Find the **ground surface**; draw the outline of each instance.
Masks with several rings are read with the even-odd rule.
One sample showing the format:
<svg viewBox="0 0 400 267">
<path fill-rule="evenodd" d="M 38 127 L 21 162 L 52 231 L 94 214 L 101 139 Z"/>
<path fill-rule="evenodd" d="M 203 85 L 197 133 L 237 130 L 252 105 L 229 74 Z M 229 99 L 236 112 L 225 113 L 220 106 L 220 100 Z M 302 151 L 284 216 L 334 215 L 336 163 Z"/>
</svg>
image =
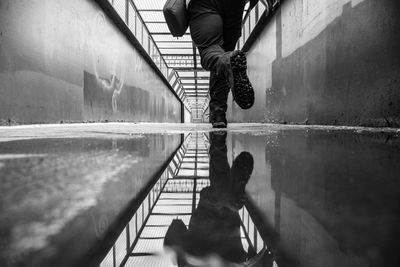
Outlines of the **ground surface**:
<svg viewBox="0 0 400 267">
<path fill-rule="evenodd" d="M 0 127 L 0 141 L 5 141 L 38 138 L 78 138 L 87 137 L 112 138 L 113 136 L 122 138 L 135 134 L 162 133 L 179 133 L 201 131 L 214 131 L 209 124 L 174 124 L 168 123 L 164 124 L 158 123 L 94 123 L 90 124 L 51 124 L 35 125 L 13 126 L 6 126 Z M 396 134 L 400 134 L 400 129 L 396 128 L 377 128 L 357 127 L 335 126 L 317 126 L 266 124 L 230 124 L 227 130 L 237 132 L 244 132 L 249 131 L 254 132 L 288 130 L 302 130 L 307 129 L 333 131 L 348 130 L 356 132 L 372 132 L 376 133 L 381 132 Z"/>
<path fill-rule="evenodd" d="M 231 187 L 243 193 L 244 188 L 234 186 L 235 182 L 245 187 L 249 201 L 240 213 L 241 219 L 247 228 L 242 230 L 249 234 L 245 249 L 251 244 L 257 247 L 257 253 L 267 244 L 273 248 L 278 266 L 344 267 L 367 266 L 398 266 L 399 229 L 400 169 L 400 129 L 321 126 L 310 126 L 259 124 L 230 124 L 227 133 L 213 130 L 209 124 L 94 123 L 90 124 L 36 125 L 0 127 L 0 267 L 27 266 L 97 266 L 104 259 L 102 266 L 119 266 L 123 258 L 130 258 L 126 266 L 171 266 L 170 259 L 140 256 L 163 252 L 163 238 L 171 220 L 180 214 L 187 223 L 194 212 L 192 205 L 198 197 L 201 189 L 211 184 L 211 166 L 222 166 L 232 181 L 222 183 L 222 193 Z M 229 169 L 244 151 L 254 160 L 246 160 L 234 169 L 237 174 L 246 169 L 252 172 L 247 185 Z M 223 233 L 218 223 L 212 221 L 201 225 L 216 225 L 207 230 L 213 234 L 201 236 L 218 236 Z M 130 257 L 126 247 L 128 234 L 132 236 L 129 242 L 139 257 Z M 154 217 L 145 217 L 153 210 L 149 203 L 154 203 Z M 139 222 L 145 224 L 149 221 L 141 234 Z M 219 175 L 214 181 L 224 180 L 224 175 Z M 216 199 L 226 206 L 226 198 Z M 218 153 L 211 154 L 211 147 L 217 148 Z M 164 200 L 156 203 L 157 195 L 162 199 L 165 192 Z M 157 231 L 152 231 L 155 225 L 161 225 Z M 138 243 L 131 241 L 140 238 Z"/>
</svg>

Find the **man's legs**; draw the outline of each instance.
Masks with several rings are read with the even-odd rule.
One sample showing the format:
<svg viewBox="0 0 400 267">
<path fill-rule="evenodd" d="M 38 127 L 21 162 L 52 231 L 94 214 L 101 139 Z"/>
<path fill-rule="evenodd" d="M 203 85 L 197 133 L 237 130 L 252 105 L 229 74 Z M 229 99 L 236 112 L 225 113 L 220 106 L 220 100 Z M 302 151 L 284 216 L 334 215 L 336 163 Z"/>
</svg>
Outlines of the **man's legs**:
<svg viewBox="0 0 400 267">
<path fill-rule="evenodd" d="M 226 127 L 226 120 L 225 115 L 227 108 L 227 100 L 230 89 L 226 80 L 226 74 L 221 65 L 226 64 L 229 59 L 226 52 L 234 50 L 237 41 L 240 36 L 241 30 L 242 16 L 244 4 L 244 0 L 231 0 L 229 6 L 221 0 L 192 0 L 189 7 L 190 27 L 192 38 L 199 50 L 203 68 L 210 71 L 210 121 L 214 127 Z"/>
<path fill-rule="evenodd" d="M 210 122 L 214 124 L 221 123 L 222 128 L 226 123 L 225 115 L 227 108 L 227 100 L 229 92 L 229 88 L 222 73 L 218 73 L 216 68 L 219 58 L 226 52 L 223 48 L 223 21 L 221 16 L 217 12 L 217 8 L 213 13 L 207 9 L 204 14 L 201 8 L 194 5 L 190 10 L 196 10 L 195 14 L 202 13 L 191 20 L 190 26 L 192 38 L 199 50 L 201 59 L 201 64 L 203 68 L 210 71 L 209 91 L 210 95 Z"/>
<path fill-rule="evenodd" d="M 211 190 L 218 199 L 222 202 L 228 200 L 231 186 L 230 168 L 227 155 L 227 148 L 226 144 L 227 132 L 225 131 L 218 131 L 216 132 L 210 132 L 210 144 L 209 155 L 210 159 L 209 168 L 209 172 L 210 186 Z"/>
</svg>

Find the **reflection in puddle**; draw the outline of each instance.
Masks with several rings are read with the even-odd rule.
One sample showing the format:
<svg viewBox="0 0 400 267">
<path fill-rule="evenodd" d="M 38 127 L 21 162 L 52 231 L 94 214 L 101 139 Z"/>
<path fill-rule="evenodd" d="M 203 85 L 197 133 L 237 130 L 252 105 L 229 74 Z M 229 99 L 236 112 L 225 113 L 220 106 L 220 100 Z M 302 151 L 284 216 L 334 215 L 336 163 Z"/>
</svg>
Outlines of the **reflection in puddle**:
<svg viewBox="0 0 400 267">
<path fill-rule="evenodd" d="M 58 267 L 171 266 L 202 266 L 361 267 L 400 266 L 400 254 L 396 251 L 400 244 L 400 138 L 383 133 L 356 133 L 351 131 L 293 130 L 256 132 L 231 132 L 195 133 L 184 135 L 145 135 L 141 137 L 105 139 L 39 139 L 0 143 L 0 150 L 3 157 L 0 161 L 0 266 Z M 24 157 L 27 155 L 43 155 L 43 157 Z"/>
<path fill-rule="evenodd" d="M 103 261 L 100 266 L 234 266 L 276 266 L 271 252 L 262 238 L 248 211 L 244 206 L 246 199 L 245 188 L 252 174 L 254 164 L 252 155 L 247 152 L 240 153 L 234 160 L 231 168 L 228 162 L 226 140 L 226 132 L 213 132 L 208 136 L 201 133 L 190 134 L 171 162 L 169 166 L 148 194 Z"/>
<path fill-rule="evenodd" d="M 38 157 L 36 158 L 41 158 L 47 156 L 44 154 L 1 154 L 0 156 L 0 160 L 5 160 L 18 159 L 29 158 L 33 158 Z"/>
<path fill-rule="evenodd" d="M 165 166 L 182 142 L 182 135 L 157 135 L 150 134 L 143 136 L 125 136 L 118 138 L 71 138 L 37 139 L 0 142 L 0 267 L 28 266 L 53 267 L 90 266 L 98 264 L 110 248 L 108 244 L 103 248 L 103 241 L 109 239 L 108 233 L 116 229 L 121 229 L 130 217 L 131 213 L 118 225 L 125 210 L 130 207 L 133 199 L 148 186 L 149 182 L 159 177 L 159 173 Z M 96 264 L 85 263 L 96 260 Z"/>
</svg>

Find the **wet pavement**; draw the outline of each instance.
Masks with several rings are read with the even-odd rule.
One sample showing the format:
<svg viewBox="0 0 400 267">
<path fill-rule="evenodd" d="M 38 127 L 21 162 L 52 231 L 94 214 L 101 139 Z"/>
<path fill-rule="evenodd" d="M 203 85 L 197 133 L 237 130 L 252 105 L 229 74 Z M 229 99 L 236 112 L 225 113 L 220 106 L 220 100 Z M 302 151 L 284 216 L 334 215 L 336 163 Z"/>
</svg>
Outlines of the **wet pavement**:
<svg viewBox="0 0 400 267">
<path fill-rule="evenodd" d="M 97 125 L 0 127 L 0 266 L 264 266 L 399 266 L 400 256 L 397 250 L 400 245 L 400 131 L 395 129 L 381 129 L 260 125 L 233 125 L 226 131 L 213 131 L 206 125 L 162 125 L 101 124 Z"/>
</svg>

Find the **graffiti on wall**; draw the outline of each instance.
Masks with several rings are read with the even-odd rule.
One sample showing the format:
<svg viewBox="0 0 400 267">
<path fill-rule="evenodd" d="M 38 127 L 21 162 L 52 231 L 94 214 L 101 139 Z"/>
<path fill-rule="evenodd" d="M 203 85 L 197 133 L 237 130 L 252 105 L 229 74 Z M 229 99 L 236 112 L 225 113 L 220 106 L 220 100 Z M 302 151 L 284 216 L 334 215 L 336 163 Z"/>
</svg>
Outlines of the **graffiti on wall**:
<svg viewBox="0 0 400 267">
<path fill-rule="evenodd" d="M 98 119 L 110 119 L 127 118 L 133 115 L 138 116 L 144 116 L 150 102 L 150 93 L 140 88 L 126 85 L 114 75 L 110 77 L 101 77 L 85 71 L 84 74 L 84 100 L 85 110 L 91 118 Z"/>
<path fill-rule="evenodd" d="M 84 76 L 84 105 L 85 115 L 87 120 L 137 120 L 144 121 L 167 120 L 170 118 L 178 118 L 181 116 L 175 111 L 179 106 L 167 100 L 170 95 L 161 91 L 165 87 L 163 83 L 141 55 L 133 50 L 131 45 L 123 38 L 125 38 L 115 27 L 109 20 L 103 12 L 99 11 L 92 17 L 84 30 L 86 38 L 84 48 L 86 52 Z"/>
<path fill-rule="evenodd" d="M 118 38 L 115 37 L 115 32 L 111 29 L 106 20 L 104 13 L 100 11 L 95 15 L 90 24 L 88 46 L 90 49 L 89 53 L 91 66 L 90 67 L 91 71 L 93 71 L 95 82 L 91 82 L 89 87 L 85 82 L 85 90 L 90 91 L 95 90 L 104 95 L 104 97 L 101 102 L 107 101 L 110 103 L 105 106 L 110 106 L 112 113 L 118 113 L 119 109 L 118 100 L 123 90 L 126 90 L 125 85 L 126 70 L 124 65 L 121 60 L 122 56 L 117 42 Z M 88 101 L 93 103 L 95 99 L 85 98 L 85 103 Z M 86 92 L 84 96 L 89 97 L 94 95 Z M 85 81 L 88 81 L 87 76 L 88 72 L 85 72 Z"/>
</svg>

